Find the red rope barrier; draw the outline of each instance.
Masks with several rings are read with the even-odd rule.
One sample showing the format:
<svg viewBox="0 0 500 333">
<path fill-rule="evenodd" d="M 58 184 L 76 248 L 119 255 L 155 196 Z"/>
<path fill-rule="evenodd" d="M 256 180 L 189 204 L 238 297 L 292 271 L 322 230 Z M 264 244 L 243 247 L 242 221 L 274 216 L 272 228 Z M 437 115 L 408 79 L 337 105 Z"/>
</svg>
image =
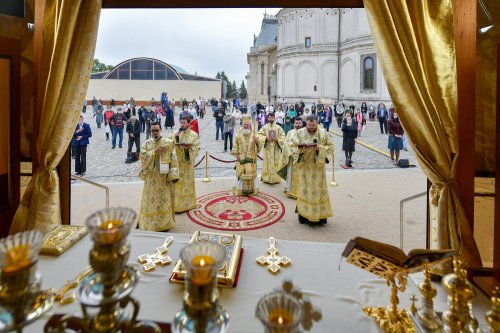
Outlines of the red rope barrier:
<svg viewBox="0 0 500 333">
<path fill-rule="evenodd" d="M 197 163 L 194 165 L 194 169 L 195 168 L 201 164 L 201 161 L 202 163 L 205 158 L 205 155 L 203 155 L 202 159 Z"/>
<path fill-rule="evenodd" d="M 209 155 L 211 158 L 217 161 L 224 163 L 233 163 L 237 161 L 238 160 L 234 160 L 228 161 L 222 160 L 217 158 L 212 155 Z"/>
</svg>

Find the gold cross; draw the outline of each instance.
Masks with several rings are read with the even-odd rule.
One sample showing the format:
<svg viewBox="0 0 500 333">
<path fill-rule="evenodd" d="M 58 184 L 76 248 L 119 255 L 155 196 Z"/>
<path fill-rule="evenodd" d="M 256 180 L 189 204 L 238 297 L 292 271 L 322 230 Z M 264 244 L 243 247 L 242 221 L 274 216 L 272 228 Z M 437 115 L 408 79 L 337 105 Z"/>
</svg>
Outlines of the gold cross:
<svg viewBox="0 0 500 333">
<path fill-rule="evenodd" d="M 279 256 L 279 250 L 275 247 L 276 241 L 274 237 L 270 237 L 269 240 L 270 246 L 267 250 L 267 255 L 256 258 L 256 262 L 261 265 L 267 265 L 268 270 L 274 274 L 280 271 L 281 266 L 286 266 L 291 263 L 291 259 L 287 257 L 283 256 Z"/>
<path fill-rule="evenodd" d="M 142 265 L 145 272 L 153 271 L 158 265 L 163 266 L 170 264 L 172 260 L 168 255 L 168 250 L 169 245 L 173 242 L 173 237 L 171 236 L 166 238 L 162 246 L 156 248 L 156 252 L 152 254 L 145 254 L 138 256 L 138 260 Z"/>
<path fill-rule="evenodd" d="M 415 295 L 411 295 L 413 296 L 410 298 L 411 303 L 410 308 L 410 310 L 414 315 L 417 311 L 416 303 L 417 299 L 415 296 Z"/>
<path fill-rule="evenodd" d="M 76 299 L 76 295 L 74 291 L 70 291 L 77 287 L 81 281 L 93 271 L 92 267 L 89 266 L 73 280 L 68 280 L 64 286 L 56 293 L 55 300 L 62 305 L 68 304 L 72 302 Z"/>
</svg>

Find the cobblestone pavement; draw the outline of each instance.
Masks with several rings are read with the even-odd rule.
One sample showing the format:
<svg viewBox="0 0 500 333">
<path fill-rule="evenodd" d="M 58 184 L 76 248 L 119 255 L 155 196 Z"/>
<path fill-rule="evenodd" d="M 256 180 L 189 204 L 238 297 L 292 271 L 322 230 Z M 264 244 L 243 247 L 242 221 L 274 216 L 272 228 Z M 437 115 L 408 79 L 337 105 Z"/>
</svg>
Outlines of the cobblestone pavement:
<svg viewBox="0 0 500 333">
<path fill-rule="evenodd" d="M 124 133 L 123 148 L 119 149 L 117 141 L 116 149 L 111 149 L 111 132 L 109 141 L 106 140 L 105 130 L 103 125 L 98 129 L 93 117 L 92 108 L 88 107 L 84 117 L 86 122 L 90 124 L 93 136 L 90 140 L 87 153 L 87 165 L 86 178 L 100 182 L 120 182 L 139 181 L 138 175 L 140 168 L 139 162 L 129 164 L 125 163 L 127 153 L 128 141 L 126 133 Z M 201 150 L 197 162 L 202 158 L 208 149 L 209 154 L 221 160 L 228 161 L 234 161 L 234 157 L 228 152 L 224 152 L 224 142 L 221 138 L 215 141 L 215 121 L 211 114 L 207 114 L 203 119 L 199 119 Z M 355 169 L 382 169 L 395 168 L 389 157 L 357 143 L 353 158 L 353 165 Z M 380 133 L 378 122 L 372 122 L 368 121 L 366 129 L 358 140 L 387 153 L 388 136 Z M 210 177 L 226 177 L 234 175 L 234 163 L 225 163 L 209 158 L 209 167 L 208 171 Z M 336 124 L 332 124 L 330 130 L 334 132 L 332 136 L 335 144 L 335 172 L 350 172 L 340 167 L 345 159 L 342 149 L 342 137 L 334 133 L 342 134 Z M 412 150 L 406 152 L 402 150 L 400 158 L 409 158 L 411 163 L 417 164 Z M 204 177 L 205 171 L 205 160 L 195 170 L 196 177 Z M 169 129 L 163 129 L 163 136 L 168 135 L 173 131 Z M 176 124 L 178 127 L 178 119 L 180 109 L 176 109 Z M 145 132 L 141 136 L 141 145 L 145 140 Z M 71 167 L 74 172 L 74 159 Z"/>
</svg>

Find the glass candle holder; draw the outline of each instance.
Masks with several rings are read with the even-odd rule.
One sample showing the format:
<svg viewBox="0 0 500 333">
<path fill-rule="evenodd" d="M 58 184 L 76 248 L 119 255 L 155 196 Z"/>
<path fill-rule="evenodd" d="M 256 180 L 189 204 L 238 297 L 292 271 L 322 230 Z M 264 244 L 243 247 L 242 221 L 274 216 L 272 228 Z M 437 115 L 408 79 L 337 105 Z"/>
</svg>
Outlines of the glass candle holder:
<svg viewBox="0 0 500 333">
<path fill-rule="evenodd" d="M 113 208 L 108 208 L 100 210 L 88 217 L 85 223 L 88 228 L 94 243 L 101 245 L 112 245 L 117 244 L 126 238 L 137 218 L 136 212 L 132 209 L 120 207 L 115 207 Z"/>
<path fill-rule="evenodd" d="M 43 233 L 33 230 L 31 231 L 23 232 L 10 236 L 6 238 L 0 239 L 0 271 L 3 273 L 11 273 L 25 268 L 36 262 L 41 248 L 43 237 Z"/>
<path fill-rule="evenodd" d="M 256 309 L 256 317 L 261 321 L 265 328 L 265 333 L 293 333 L 300 332 L 300 325 L 303 315 L 303 310 L 301 304 L 292 296 L 280 291 L 278 291 L 266 295 L 259 300 Z"/>
<path fill-rule="evenodd" d="M 28 313 L 33 310 L 32 301 L 34 295 L 38 293 L 40 285 L 40 276 L 36 272 L 36 266 L 43 239 L 43 234 L 39 231 L 33 230 L 16 234 L 0 240 L 0 303 L 13 318 L 12 322 L 9 324 L 3 321 L 9 316 L 4 317 L 0 316 L 0 328 L 5 325 L 20 328 L 26 324 Z"/>
<path fill-rule="evenodd" d="M 181 252 L 180 256 L 186 269 L 186 300 L 191 307 L 198 308 L 209 307 L 216 297 L 215 293 L 217 284 L 217 272 L 225 257 L 226 253 L 225 248 L 216 243 L 210 242 L 192 243 L 185 247 Z"/>
</svg>

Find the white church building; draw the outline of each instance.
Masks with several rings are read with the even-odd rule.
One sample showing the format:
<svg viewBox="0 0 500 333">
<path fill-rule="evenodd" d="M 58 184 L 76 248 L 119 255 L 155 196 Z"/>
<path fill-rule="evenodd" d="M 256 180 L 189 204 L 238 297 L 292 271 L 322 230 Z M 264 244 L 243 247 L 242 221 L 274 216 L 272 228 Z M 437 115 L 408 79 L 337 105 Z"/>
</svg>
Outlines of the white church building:
<svg viewBox="0 0 500 333">
<path fill-rule="evenodd" d="M 334 101 L 341 100 L 347 105 L 353 104 L 360 105 L 363 101 L 377 105 L 379 102 L 390 103 L 390 98 L 379 63 L 376 51 L 364 9 L 310 8 L 286 8 L 279 11 L 276 16 L 264 14 L 260 34 L 254 38 L 254 44 L 247 55 L 249 70 L 246 77 L 249 102 L 251 103 L 259 101 L 263 103 L 285 100 L 289 103 L 302 100 L 307 104 L 323 99 Z"/>
</svg>

